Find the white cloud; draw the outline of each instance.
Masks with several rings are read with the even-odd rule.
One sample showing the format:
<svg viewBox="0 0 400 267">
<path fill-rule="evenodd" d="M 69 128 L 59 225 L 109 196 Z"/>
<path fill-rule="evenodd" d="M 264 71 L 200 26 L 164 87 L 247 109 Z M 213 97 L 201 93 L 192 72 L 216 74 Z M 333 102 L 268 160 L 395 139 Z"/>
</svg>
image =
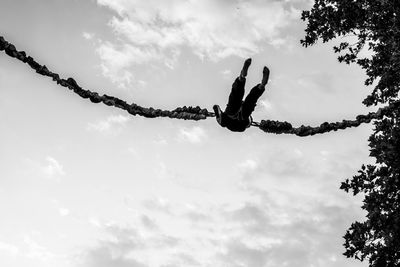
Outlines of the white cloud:
<svg viewBox="0 0 400 267">
<path fill-rule="evenodd" d="M 141 157 L 141 156 L 138 150 L 133 147 L 129 147 L 127 151 L 128 151 L 128 153 L 136 159 L 140 159 Z"/>
<path fill-rule="evenodd" d="M 46 176 L 50 177 L 51 178 L 55 176 L 64 175 L 65 175 L 65 173 L 63 169 L 63 167 L 57 160 L 52 157 L 48 156 L 46 159 L 47 164 L 44 166 L 42 166 L 42 169 Z"/>
<path fill-rule="evenodd" d="M 154 219 L 142 214 L 136 214 L 141 224 L 129 225 L 108 224 L 100 227 L 109 237 L 98 242 L 97 246 L 90 248 L 84 255 L 85 266 L 135 266 L 238 266 L 313 266 L 362 266 L 346 260 L 342 255 L 342 235 L 349 222 L 355 215 L 355 205 L 334 206 L 326 205 L 324 198 L 316 200 L 312 197 L 297 199 L 284 195 L 288 202 L 278 202 L 276 194 L 286 194 L 277 192 L 273 195 L 266 191 L 259 191 L 256 198 L 240 204 L 224 203 L 198 206 L 190 203 L 173 203 L 160 199 L 146 203 L 164 210 L 167 205 L 176 212 L 158 215 L 156 225 Z M 155 215 L 153 207 L 148 212 Z M 287 218 L 283 224 L 281 217 Z"/>
<path fill-rule="evenodd" d="M 146 229 L 150 230 L 154 230 L 158 229 L 158 227 L 157 223 L 153 219 L 146 215 L 142 215 L 140 219 L 141 221 L 141 222 Z"/>
<path fill-rule="evenodd" d="M 275 180 L 287 179 L 290 177 L 303 177 L 305 176 L 311 179 L 312 170 L 317 169 L 319 162 L 313 162 L 308 158 L 303 156 L 303 152 L 298 149 L 287 150 L 281 149 L 277 149 L 274 153 L 269 155 L 265 155 L 263 160 L 260 162 L 252 162 L 252 160 L 248 160 L 242 163 L 238 166 L 245 170 L 246 181 L 250 178 L 250 180 L 256 177 L 263 177 L 267 174 L 271 175 L 271 179 Z"/>
<path fill-rule="evenodd" d="M 51 252 L 45 247 L 41 245 L 30 236 L 26 235 L 24 238 L 24 243 L 27 247 L 28 249 L 26 253 L 26 256 L 30 258 L 38 259 L 42 261 L 47 261 L 56 257 L 56 255 Z"/>
<path fill-rule="evenodd" d="M 160 135 L 158 135 L 153 141 L 154 144 L 159 145 L 168 145 L 168 142 L 166 138 Z"/>
<path fill-rule="evenodd" d="M 260 101 L 261 106 L 267 111 L 270 111 L 273 107 L 271 102 L 268 99 L 264 99 Z"/>
<path fill-rule="evenodd" d="M 59 212 L 60 216 L 64 217 L 69 215 L 70 213 L 69 209 L 63 208 L 59 208 Z"/>
<path fill-rule="evenodd" d="M 89 224 L 97 228 L 103 227 L 102 226 L 102 224 L 98 218 L 94 217 L 90 217 L 89 220 Z"/>
<path fill-rule="evenodd" d="M 173 180 L 177 178 L 178 177 L 177 173 L 172 170 L 167 166 L 165 162 L 159 162 L 158 167 L 159 168 L 155 169 L 155 172 L 158 178 L 164 180 Z"/>
<path fill-rule="evenodd" d="M 313 71 L 312 73 L 308 73 L 303 75 L 302 77 L 297 80 L 297 83 L 301 86 L 305 88 L 309 88 L 316 91 L 321 91 L 328 93 L 332 93 L 338 89 L 334 89 L 334 74 L 328 72 L 318 71 Z"/>
<path fill-rule="evenodd" d="M 25 165 L 24 171 L 23 172 L 27 174 L 58 181 L 61 177 L 66 175 L 66 173 L 62 164 L 52 156 L 48 156 L 43 160 L 39 160 L 28 158 L 24 158 L 23 161 Z"/>
<path fill-rule="evenodd" d="M 129 267 L 161 266 L 162 261 L 160 261 L 160 250 L 174 246 L 176 240 L 157 233 L 149 236 L 145 235 L 136 228 L 129 226 L 123 226 L 116 224 L 110 224 L 102 228 L 108 235 L 109 239 L 101 240 L 97 246 L 89 249 L 83 255 L 82 261 L 83 266 L 92 267 L 98 267 L 102 266 L 107 267 L 111 267 L 115 266 L 122 267 Z M 146 253 L 145 250 L 155 248 L 154 252 Z M 158 264 L 149 265 L 147 262 L 158 262 Z"/>
<path fill-rule="evenodd" d="M 105 42 L 100 45 L 96 50 L 102 61 L 101 68 L 103 75 L 108 78 L 113 82 L 119 85 L 119 87 L 124 88 L 128 85 L 133 81 L 133 77 L 132 73 L 125 69 L 134 63 L 139 64 L 144 63 L 152 59 L 157 58 L 157 53 L 154 49 L 150 48 L 146 49 L 140 49 L 132 45 L 128 44 L 117 46 L 109 42 Z"/>
<path fill-rule="evenodd" d="M 3 251 L 15 257 L 17 256 L 19 252 L 19 248 L 17 246 L 0 241 L 0 251 Z"/>
<path fill-rule="evenodd" d="M 248 159 L 243 162 L 239 164 L 239 168 L 244 172 L 252 171 L 256 170 L 257 166 L 258 168 L 258 164 L 255 160 L 251 159 Z"/>
<path fill-rule="evenodd" d="M 207 135 L 205 131 L 202 127 L 196 126 L 195 126 L 191 128 L 181 128 L 179 132 L 179 139 L 185 141 L 195 144 L 198 144 L 204 141 L 207 137 Z"/>
<path fill-rule="evenodd" d="M 171 209 L 171 205 L 169 200 L 165 198 L 160 197 L 155 199 L 150 199 L 143 202 L 143 206 L 148 209 L 154 211 L 159 211 L 169 213 Z"/>
<path fill-rule="evenodd" d="M 87 40 L 92 40 L 94 36 L 94 33 L 84 32 L 83 31 L 82 36 Z"/>
<path fill-rule="evenodd" d="M 342 241 L 341 237 L 350 220 L 355 216 L 354 212 L 356 207 L 351 205 L 342 207 L 327 205 L 323 197 L 317 200 L 312 197 L 289 197 L 286 193 L 283 197 L 288 198 L 289 202 L 280 203 L 277 199 L 277 192 L 264 191 L 264 193 L 258 192 L 259 200 L 248 202 L 239 207 L 231 209 L 225 209 L 222 213 L 226 221 L 226 228 L 223 230 L 231 232 L 222 243 L 224 249 L 218 254 L 219 258 L 225 265 L 234 266 L 311 266 L 315 264 L 319 266 L 354 266 L 354 262 L 346 261 L 346 258 L 341 256 L 342 250 Z M 281 222 L 281 217 L 286 217 L 285 223 Z M 331 257 L 336 257 L 337 262 L 332 262 Z"/>
<path fill-rule="evenodd" d="M 291 21 L 299 18 L 299 11 L 289 4 L 281 1 L 218 1 L 208 0 L 198 1 L 176 0 L 171 1 L 151 0 L 144 1 L 138 0 L 97 0 L 98 4 L 107 7 L 119 14 L 109 21 L 109 25 L 118 37 L 120 45 L 108 42 L 103 42 L 97 50 L 103 62 L 102 64 L 103 74 L 122 86 L 128 85 L 134 79 L 126 69 L 135 64 L 140 64 L 150 62 L 162 62 L 172 69 L 183 48 L 188 47 L 196 56 L 216 61 L 231 56 L 245 57 L 257 53 L 266 45 L 281 46 L 285 44 L 285 39 L 280 37 L 282 29 L 289 25 Z"/>
<path fill-rule="evenodd" d="M 221 73 L 224 79 L 229 80 L 227 79 L 232 79 L 232 71 L 230 70 L 224 70 L 222 71 L 221 72 Z"/>
<path fill-rule="evenodd" d="M 89 130 L 97 131 L 104 134 L 116 134 L 120 132 L 125 125 L 129 120 L 129 116 L 126 116 L 119 114 L 120 115 L 110 116 L 103 120 L 100 120 L 94 123 L 89 123 L 87 127 L 88 131 Z"/>
</svg>

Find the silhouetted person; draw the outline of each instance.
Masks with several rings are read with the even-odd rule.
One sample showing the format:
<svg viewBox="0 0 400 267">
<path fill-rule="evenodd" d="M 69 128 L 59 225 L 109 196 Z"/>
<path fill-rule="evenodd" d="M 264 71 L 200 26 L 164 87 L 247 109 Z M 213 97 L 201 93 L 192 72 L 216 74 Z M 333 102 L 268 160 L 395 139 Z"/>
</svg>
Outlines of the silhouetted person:
<svg viewBox="0 0 400 267">
<path fill-rule="evenodd" d="M 245 61 L 239 77 L 237 77 L 232 86 L 232 88 L 226 108 L 223 113 L 218 105 L 214 105 L 213 108 L 216 115 L 217 122 L 223 127 L 225 127 L 232 131 L 239 132 L 243 132 L 251 125 L 252 121 L 251 115 L 255 108 L 258 100 L 265 90 L 265 86 L 268 82 L 270 72 L 268 68 L 264 66 L 263 73 L 263 77 L 261 83 L 252 88 L 250 92 L 247 96 L 243 102 L 243 100 L 245 89 L 245 85 L 248 69 L 251 63 L 251 57 Z"/>
</svg>

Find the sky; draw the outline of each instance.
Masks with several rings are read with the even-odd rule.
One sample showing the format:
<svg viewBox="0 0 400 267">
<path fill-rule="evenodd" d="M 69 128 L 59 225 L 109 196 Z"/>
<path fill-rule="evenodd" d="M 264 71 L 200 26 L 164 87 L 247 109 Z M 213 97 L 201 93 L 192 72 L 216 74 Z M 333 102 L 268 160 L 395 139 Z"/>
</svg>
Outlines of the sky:
<svg viewBox="0 0 400 267">
<path fill-rule="evenodd" d="M 365 219 L 361 199 L 339 189 L 341 182 L 355 175 L 362 164 L 374 162 L 369 156 L 368 138 L 372 131 L 372 124 L 311 137 L 267 134 L 252 126 L 243 133 L 235 133 L 219 126 L 214 118 L 196 122 L 161 118 L 150 119 L 131 115 L 123 111 L 82 99 L 49 79 L 38 75 L 26 65 L 0 53 L 0 262 L 6 267 L 177 267 L 181 266 L 246 267 L 273 267 L 277 266 L 316 267 L 368 266 L 344 257 L 343 236 L 353 221 Z M 319 43 L 306 49 L 299 44 L 306 25 L 300 18 L 301 11 L 311 8 L 313 1 L 307 0 L 0 0 L 0 35 L 64 78 L 73 77 L 83 88 L 114 96 L 147 107 L 173 109 L 179 106 L 199 106 L 211 110 L 215 103 L 225 107 L 232 83 L 239 73 L 245 58 L 253 57 L 247 80 L 247 90 L 260 81 L 264 64 L 271 69 L 270 81 L 253 115 L 254 120 L 268 119 L 290 121 L 294 126 L 319 124 L 325 121 L 339 121 L 372 111 L 360 103 L 372 90 L 362 84 L 366 77 L 359 67 L 339 64 L 332 50 L 333 43 Z"/>
</svg>

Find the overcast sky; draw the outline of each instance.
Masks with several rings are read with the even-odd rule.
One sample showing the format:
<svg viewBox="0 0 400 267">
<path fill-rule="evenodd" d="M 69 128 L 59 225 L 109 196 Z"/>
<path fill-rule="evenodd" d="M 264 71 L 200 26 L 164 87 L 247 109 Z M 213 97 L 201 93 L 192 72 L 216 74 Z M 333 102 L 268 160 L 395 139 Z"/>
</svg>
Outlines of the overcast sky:
<svg viewBox="0 0 400 267">
<path fill-rule="evenodd" d="M 356 174 L 361 164 L 370 162 L 367 140 L 372 130 L 372 125 L 305 138 L 283 135 L 267 134 L 253 127 L 242 133 L 234 133 L 220 127 L 213 118 L 196 122 L 163 118 L 151 119 L 134 117 L 123 111 L 85 100 L 32 71 L 28 66 L 0 53 L 0 263 L 7 267 L 167 267 L 190 266 L 229 267 L 322 266 L 326 267 L 367 266 L 343 256 L 343 234 L 354 220 L 364 220 L 360 200 L 338 189 L 342 181 Z M 270 82 L 253 116 L 256 121 L 263 119 L 286 120 L 297 126 L 354 118 L 357 114 L 369 112 L 361 103 L 371 89 L 363 86 L 364 74 L 359 68 L 338 63 L 331 44 L 319 44 L 310 48 L 302 48 L 299 41 L 303 36 L 305 25 L 300 19 L 301 10 L 311 8 L 312 1 L 304 0 L 41 0 L 0 0 L 0 35 L 63 77 L 74 77 L 82 87 L 146 106 L 167 109 L 185 105 L 200 106 L 210 110 L 215 103 L 225 107 L 232 82 L 239 73 L 245 58 L 254 58 L 247 81 L 248 89 L 260 81 L 264 64 L 271 68 Z"/>
</svg>

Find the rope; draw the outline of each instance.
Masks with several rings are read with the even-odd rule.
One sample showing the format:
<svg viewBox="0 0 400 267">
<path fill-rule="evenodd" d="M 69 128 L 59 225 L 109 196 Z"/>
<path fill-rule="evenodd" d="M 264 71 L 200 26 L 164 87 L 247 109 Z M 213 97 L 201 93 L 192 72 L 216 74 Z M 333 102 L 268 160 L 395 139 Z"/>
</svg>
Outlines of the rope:
<svg viewBox="0 0 400 267">
<path fill-rule="evenodd" d="M 5 41 L 1 35 L 0 37 L 0 51 L 4 50 L 6 54 L 27 64 L 39 74 L 49 77 L 58 84 L 71 90 L 83 98 L 89 99 L 92 103 L 104 103 L 105 105 L 112 106 L 125 110 L 131 114 L 143 116 L 148 118 L 165 117 L 188 120 L 201 120 L 215 116 L 215 114 L 199 107 L 179 107 L 171 111 L 167 110 L 155 109 L 151 107 L 149 108 L 142 107 L 134 103 L 129 104 L 126 102 L 118 98 L 104 94 L 105 95 L 100 95 L 96 92 L 86 90 L 79 86 L 77 82 L 72 78 L 64 79 L 60 78 L 59 74 L 52 72 L 44 65 L 42 65 L 37 62 L 31 57 L 26 55 L 25 51 L 17 51 L 14 45 Z"/>
<path fill-rule="evenodd" d="M 129 104 L 125 101 L 113 96 L 105 95 L 107 94 L 99 95 L 98 93 L 83 89 L 73 78 L 62 79 L 58 74 L 49 70 L 45 65 L 41 65 L 30 56 L 27 56 L 24 51 L 18 51 L 14 45 L 8 42 L 0 35 L 0 51 L 4 51 L 9 56 L 17 59 L 27 64 L 39 74 L 49 77 L 58 84 L 69 89 L 83 98 L 88 99 L 94 103 L 102 103 L 108 106 L 113 106 L 124 110 L 133 115 L 143 116 L 147 118 L 166 117 L 175 119 L 194 120 L 203 120 L 209 117 L 215 117 L 214 113 L 198 106 L 194 107 L 190 106 L 179 107 L 173 110 L 167 110 L 155 109 L 151 107 L 147 108 L 143 107 L 134 103 Z M 293 127 L 289 122 L 285 122 L 269 120 L 261 120 L 261 122 L 253 122 L 252 125 L 259 128 L 267 133 L 284 134 L 293 134 L 301 137 L 314 135 L 351 127 L 356 127 L 363 123 L 369 123 L 373 119 L 380 119 L 389 114 L 395 109 L 400 108 L 400 100 L 391 103 L 387 106 L 379 109 L 375 112 L 357 116 L 355 120 L 344 120 L 340 122 L 329 123 L 325 122 L 316 127 L 307 126 Z"/>
</svg>

